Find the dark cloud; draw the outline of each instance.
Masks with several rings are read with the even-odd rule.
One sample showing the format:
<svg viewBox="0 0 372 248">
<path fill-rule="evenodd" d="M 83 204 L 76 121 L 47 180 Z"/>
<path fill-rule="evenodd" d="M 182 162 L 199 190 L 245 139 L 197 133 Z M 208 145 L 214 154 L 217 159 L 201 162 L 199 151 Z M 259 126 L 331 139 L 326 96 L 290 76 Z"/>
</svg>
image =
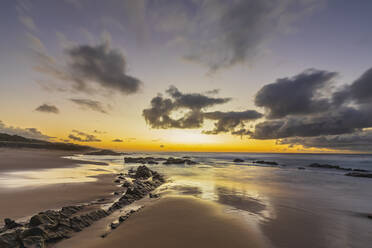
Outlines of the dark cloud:
<svg viewBox="0 0 372 248">
<path fill-rule="evenodd" d="M 245 123 L 261 118 L 263 115 L 254 110 L 250 110 L 239 112 L 232 111 L 228 112 L 215 111 L 213 112 L 205 112 L 205 109 L 214 106 L 229 102 L 232 98 L 217 98 L 198 93 L 187 94 L 180 92 L 176 87 L 172 86 L 165 92 L 171 97 L 169 99 L 159 95 L 151 100 L 151 108 L 143 110 L 143 115 L 147 123 L 153 128 L 165 129 L 172 128 L 186 129 L 197 128 L 201 128 L 203 125 L 205 120 L 210 120 L 215 121 L 215 127 L 213 130 L 203 131 L 203 133 L 208 134 L 230 133 L 234 135 L 246 135 L 251 133 L 251 131 L 245 129 Z M 219 93 L 215 91 L 212 93 Z"/>
<path fill-rule="evenodd" d="M 84 109 L 88 109 L 102 113 L 108 114 L 106 113 L 108 113 L 106 109 L 107 109 L 101 102 L 93 100 L 87 99 L 78 99 L 74 98 L 69 100 L 76 104 L 80 106 Z"/>
<path fill-rule="evenodd" d="M 338 103 L 342 103 L 346 101 L 353 101 L 357 103 L 358 104 L 367 104 L 372 102 L 372 68 L 371 68 L 364 73 L 356 80 L 350 85 L 345 86 L 342 90 L 339 91 L 334 94 L 334 101 Z"/>
<path fill-rule="evenodd" d="M 338 135 L 328 136 L 306 137 L 308 138 L 300 137 L 288 138 L 279 140 L 277 144 L 286 145 L 301 145 L 307 148 L 323 148 L 339 150 L 347 151 L 351 151 L 370 152 L 372 148 L 372 133 L 371 129 L 366 131 L 359 131 L 355 133 Z"/>
<path fill-rule="evenodd" d="M 342 107 L 342 108 L 315 116 L 295 117 L 290 117 L 279 120 L 267 121 L 260 123 L 255 126 L 255 131 L 251 137 L 257 139 L 277 139 L 297 136 L 302 137 L 307 137 L 323 135 L 335 135 L 339 134 L 352 133 L 361 129 L 372 126 L 372 107 L 365 107 L 358 109 L 350 107 Z"/>
<path fill-rule="evenodd" d="M 55 106 L 53 105 L 43 104 L 39 106 L 34 110 L 41 112 L 48 113 L 53 113 L 57 114 L 59 113 L 59 109 Z"/>
<path fill-rule="evenodd" d="M 1 120 L 0 122 L 0 133 L 6 133 L 12 135 L 17 135 L 22 136 L 28 138 L 35 139 L 48 140 L 52 138 L 54 137 L 51 137 L 42 133 L 42 132 L 35 128 L 24 128 L 9 126 L 5 125 Z"/>
<path fill-rule="evenodd" d="M 151 100 L 151 107 L 147 109 L 143 110 L 143 115 L 147 123 L 153 128 L 163 129 L 172 128 L 200 128 L 203 123 L 203 109 L 228 102 L 232 99 L 230 98 L 216 98 L 197 93 L 189 93 L 185 94 L 180 92 L 176 87 L 172 86 L 165 92 L 171 97 L 169 99 L 159 95 L 155 97 Z M 171 115 L 179 110 L 188 112 L 182 112 L 182 116 L 177 118 Z"/>
<path fill-rule="evenodd" d="M 294 101 L 288 100 L 293 106 L 287 105 L 283 105 L 284 98 L 274 96 L 276 93 L 280 95 L 283 89 L 279 88 L 275 89 L 274 84 L 270 85 L 274 89 L 268 90 L 265 87 L 259 91 L 264 95 L 269 93 L 274 99 L 272 105 L 265 104 L 265 107 L 269 108 L 268 117 L 277 117 L 277 119 L 269 120 L 259 123 L 255 126 L 255 130 L 250 136 L 255 139 L 280 139 L 278 143 L 283 144 L 302 145 L 306 147 L 311 147 L 326 148 L 344 150 L 355 150 L 364 151 L 372 146 L 371 139 L 371 132 L 367 129 L 372 127 L 372 94 L 370 90 L 372 86 L 372 69 L 369 69 L 360 77 L 352 83 L 341 88 L 335 91 L 322 101 L 326 103 L 323 108 L 318 110 L 310 106 L 317 106 L 318 100 L 313 100 L 313 94 L 303 94 L 302 90 L 303 88 L 299 86 L 301 98 Z M 302 81 L 292 80 L 294 90 L 297 85 L 301 86 Z M 323 84 L 327 84 L 330 80 L 326 80 Z M 297 97 L 297 89 L 293 92 Z M 313 90 L 304 90 L 308 92 Z M 275 106 L 276 103 L 279 107 Z"/>
<path fill-rule="evenodd" d="M 248 111 L 237 112 L 233 111 L 229 112 L 220 112 L 222 111 L 208 112 L 204 113 L 204 118 L 212 120 L 216 120 L 215 127 L 212 131 L 204 131 L 204 133 L 209 134 L 214 134 L 225 133 L 229 132 L 234 135 L 241 135 L 239 136 L 252 133 L 244 128 L 246 122 L 251 121 L 257 120 L 263 116 L 262 114 L 254 110 L 246 110 Z M 238 130 L 235 129 L 238 127 L 242 128 Z"/>
<path fill-rule="evenodd" d="M 107 43 L 95 46 L 81 45 L 73 47 L 67 50 L 70 60 L 68 66 L 71 77 L 75 81 L 77 89 L 83 91 L 88 88 L 89 82 L 93 81 L 99 84 L 102 88 L 117 91 L 124 94 L 131 94 L 139 91 L 141 84 L 140 80 L 126 74 L 126 62 L 125 58 L 119 50 L 111 49 Z"/>
<path fill-rule="evenodd" d="M 185 94 L 180 92 L 176 87 L 172 86 L 170 86 L 170 88 L 166 91 L 174 100 L 174 104 L 175 108 L 188 108 L 192 110 L 200 110 L 203 108 L 210 107 L 216 105 L 225 103 L 231 100 L 231 98 L 215 98 L 211 97 L 198 93 Z"/>
<path fill-rule="evenodd" d="M 121 139 L 116 139 L 112 140 L 112 142 L 123 142 L 123 140 Z"/>
<path fill-rule="evenodd" d="M 80 142 L 101 142 L 100 138 L 99 140 L 95 135 L 88 134 L 77 130 L 72 130 L 72 132 L 68 137 L 69 139 Z"/>
<path fill-rule="evenodd" d="M 43 83 L 43 87 L 49 90 L 54 89 L 61 91 L 71 90 L 75 92 L 93 93 L 105 95 L 111 95 L 114 91 L 125 95 L 130 94 L 137 93 L 143 84 L 140 80 L 127 74 L 127 64 L 126 59 L 120 50 L 111 48 L 109 42 L 97 45 L 81 45 L 69 46 L 65 51 L 68 61 L 60 61 L 49 55 L 42 41 L 36 36 L 29 34 L 28 37 L 30 41 L 33 53 L 38 64 L 34 68 L 38 71 L 46 75 L 50 76 L 63 82 L 68 82 L 69 85 L 54 84 L 53 81 L 47 84 Z"/>
<path fill-rule="evenodd" d="M 264 107 L 267 112 L 267 118 L 280 118 L 289 115 L 295 115 L 317 113 L 328 110 L 331 105 L 329 99 L 317 97 L 317 92 L 326 86 L 338 73 L 318 70 L 313 69 L 309 69 L 291 78 L 282 78 L 271 84 L 266 85 L 257 92 L 255 99 L 255 104 L 260 107 Z"/>
</svg>

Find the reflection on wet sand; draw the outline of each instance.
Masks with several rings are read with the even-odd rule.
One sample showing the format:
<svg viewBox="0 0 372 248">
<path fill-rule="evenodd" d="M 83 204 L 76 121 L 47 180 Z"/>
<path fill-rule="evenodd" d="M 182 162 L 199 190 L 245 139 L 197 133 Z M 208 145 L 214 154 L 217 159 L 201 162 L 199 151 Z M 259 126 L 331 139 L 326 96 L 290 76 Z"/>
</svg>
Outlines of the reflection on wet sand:
<svg viewBox="0 0 372 248">
<path fill-rule="evenodd" d="M 371 192 L 367 190 L 371 186 L 370 181 L 344 177 L 336 172 L 329 173 L 321 171 L 303 170 L 284 168 L 238 165 L 231 162 L 224 161 L 220 164 L 216 159 L 215 164 L 211 163 L 186 166 L 168 165 L 151 165 L 151 168 L 167 176 L 168 182 L 155 191 L 164 198 L 171 197 L 187 196 L 189 201 L 200 201 L 211 202 L 220 208 L 228 216 L 235 216 L 245 223 L 250 232 L 264 240 L 260 247 L 366 247 L 372 240 L 371 226 L 371 221 L 363 215 L 354 213 L 370 213 L 370 206 Z M 73 182 L 93 182 L 98 177 L 111 174 L 138 166 L 138 164 L 123 164 L 123 158 L 76 156 L 79 160 L 87 160 L 92 159 L 97 162 L 106 162 L 107 166 L 92 164 L 86 164 L 73 168 L 63 168 L 33 171 L 7 172 L 0 174 L 0 189 L 24 186 L 67 184 Z"/>
</svg>

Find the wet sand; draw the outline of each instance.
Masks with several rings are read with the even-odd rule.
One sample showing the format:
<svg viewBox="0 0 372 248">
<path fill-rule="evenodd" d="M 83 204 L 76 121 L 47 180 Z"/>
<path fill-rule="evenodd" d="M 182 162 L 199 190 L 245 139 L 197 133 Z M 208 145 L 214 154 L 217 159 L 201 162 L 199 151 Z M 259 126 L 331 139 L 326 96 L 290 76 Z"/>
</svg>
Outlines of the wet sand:
<svg viewBox="0 0 372 248">
<path fill-rule="evenodd" d="M 104 197 L 110 197 L 112 192 L 117 188 L 113 183 L 114 175 L 108 174 L 96 176 L 97 181 L 82 183 L 71 183 L 53 184 L 45 186 L 10 188 L 0 188 L 0 220 L 6 217 L 16 219 L 32 215 L 44 210 L 58 208 L 79 203 L 84 203 Z M 0 149 L 0 171 L 19 171 L 37 169 L 56 168 L 73 167 L 82 162 L 63 158 L 60 156 L 66 156 L 71 154 L 71 152 L 28 149 Z"/>
<path fill-rule="evenodd" d="M 78 152 L 66 151 L 62 151 L 39 149 L 20 149 L 0 148 L 0 171 L 30 170 L 35 169 L 61 168 L 68 167 L 72 167 L 77 166 L 78 162 L 80 164 L 95 163 L 91 162 L 77 160 L 73 160 L 61 157 L 65 156 L 69 156 L 77 153 Z"/>
<path fill-rule="evenodd" d="M 176 247 L 180 248 L 199 247 L 223 248 L 230 247 L 238 248 L 261 247 L 268 247 L 263 239 L 252 230 L 241 220 L 235 216 L 224 213 L 220 205 L 191 197 L 166 197 L 158 200 L 133 215 L 105 238 L 98 237 L 97 226 L 93 225 L 70 239 L 61 242 L 55 247 L 67 247 L 71 248 L 78 247 L 96 248 L 101 247 L 130 247 L 134 248 L 153 247 L 172 248 Z"/>
</svg>

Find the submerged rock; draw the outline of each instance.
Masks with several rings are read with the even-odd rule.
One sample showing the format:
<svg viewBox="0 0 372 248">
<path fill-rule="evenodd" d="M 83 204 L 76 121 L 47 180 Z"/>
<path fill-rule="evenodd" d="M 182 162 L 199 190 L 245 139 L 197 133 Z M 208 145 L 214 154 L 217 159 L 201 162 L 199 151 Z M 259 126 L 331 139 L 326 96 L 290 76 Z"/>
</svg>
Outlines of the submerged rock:
<svg viewBox="0 0 372 248">
<path fill-rule="evenodd" d="M 167 165 L 172 164 L 182 164 L 193 165 L 198 163 L 189 159 L 184 159 L 169 157 L 163 164 Z"/>
<path fill-rule="evenodd" d="M 232 161 L 236 163 L 244 162 L 244 160 L 239 158 L 236 158 Z"/>
<path fill-rule="evenodd" d="M 278 163 L 277 162 L 267 161 L 260 160 L 258 161 L 253 161 L 253 163 L 261 164 L 274 165 L 278 165 Z"/>
<path fill-rule="evenodd" d="M 355 172 L 350 172 L 350 173 L 345 174 L 346 176 L 357 177 L 372 178 L 372 173 Z"/>
<path fill-rule="evenodd" d="M 95 151 L 84 154 L 87 155 L 97 155 L 95 156 L 102 155 L 117 156 L 123 155 L 123 153 L 119 153 L 111 150 L 102 150 L 98 151 Z"/>
</svg>

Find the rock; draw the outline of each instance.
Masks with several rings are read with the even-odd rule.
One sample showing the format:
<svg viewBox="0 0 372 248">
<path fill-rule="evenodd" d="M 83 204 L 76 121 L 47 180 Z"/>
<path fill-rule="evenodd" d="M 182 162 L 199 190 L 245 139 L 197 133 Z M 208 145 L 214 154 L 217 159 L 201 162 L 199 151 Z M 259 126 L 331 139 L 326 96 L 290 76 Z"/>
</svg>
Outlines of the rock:
<svg viewBox="0 0 372 248">
<path fill-rule="evenodd" d="M 367 218 L 372 219 L 372 214 L 368 214 L 370 215 L 367 215 Z"/>
<path fill-rule="evenodd" d="M 33 216 L 30 220 L 29 225 L 32 227 L 37 226 L 43 224 L 55 224 L 55 223 L 49 216 L 44 213 L 40 213 L 38 214 Z"/>
<path fill-rule="evenodd" d="M 239 158 L 237 158 L 232 161 L 236 163 L 244 162 L 244 160 Z"/>
<path fill-rule="evenodd" d="M 349 173 L 344 174 L 347 176 L 356 177 L 372 178 L 372 173 L 368 173 L 356 172 L 351 172 Z"/>
<path fill-rule="evenodd" d="M 6 230 L 7 229 L 11 229 L 16 228 L 22 226 L 22 225 L 17 223 L 13 220 L 9 218 L 5 218 L 4 221 Z"/>
<path fill-rule="evenodd" d="M 128 181 L 125 181 L 122 185 L 122 187 L 131 187 L 132 185 L 133 184 Z"/>
<path fill-rule="evenodd" d="M 354 172 L 369 172 L 369 170 L 359 169 L 353 169 Z"/>
<path fill-rule="evenodd" d="M 111 150 L 102 150 L 98 151 L 95 151 L 84 154 L 87 155 L 102 155 L 117 156 L 123 155 L 123 153 L 119 153 Z"/>
<path fill-rule="evenodd" d="M 149 193 L 149 197 L 152 198 L 158 198 L 161 196 L 159 194 L 155 194 Z"/>
<path fill-rule="evenodd" d="M 198 163 L 189 159 L 184 159 L 169 157 L 163 164 L 167 165 L 172 164 L 184 164 L 191 165 L 196 164 Z"/>
<path fill-rule="evenodd" d="M 297 169 L 301 170 L 305 170 L 307 168 L 301 167 L 297 167 Z"/>
<path fill-rule="evenodd" d="M 128 215 L 123 215 L 125 216 L 120 216 L 119 218 L 119 222 L 124 222 L 128 217 Z"/>
<path fill-rule="evenodd" d="M 44 238 L 40 236 L 30 236 L 22 240 L 24 246 L 27 247 L 41 248 L 45 248 L 46 247 Z"/>
<path fill-rule="evenodd" d="M 318 168 L 332 169 L 336 169 L 341 170 L 351 171 L 353 169 L 348 168 L 344 168 L 337 165 L 326 164 L 312 163 L 314 164 L 310 164 L 309 167 Z"/>
<path fill-rule="evenodd" d="M 121 182 L 120 179 L 117 179 L 113 182 L 116 183 L 120 183 Z"/>
<path fill-rule="evenodd" d="M 146 179 L 152 176 L 152 172 L 148 167 L 144 166 L 139 166 L 137 169 L 135 176 L 135 178 L 144 178 Z"/>
<path fill-rule="evenodd" d="M 117 223 L 114 222 L 110 224 L 110 227 L 113 229 L 115 229 L 121 224 Z"/>
<path fill-rule="evenodd" d="M 277 162 L 265 161 L 261 160 L 259 161 L 253 161 L 253 163 L 261 164 L 274 165 L 278 165 L 278 163 Z"/>
</svg>

